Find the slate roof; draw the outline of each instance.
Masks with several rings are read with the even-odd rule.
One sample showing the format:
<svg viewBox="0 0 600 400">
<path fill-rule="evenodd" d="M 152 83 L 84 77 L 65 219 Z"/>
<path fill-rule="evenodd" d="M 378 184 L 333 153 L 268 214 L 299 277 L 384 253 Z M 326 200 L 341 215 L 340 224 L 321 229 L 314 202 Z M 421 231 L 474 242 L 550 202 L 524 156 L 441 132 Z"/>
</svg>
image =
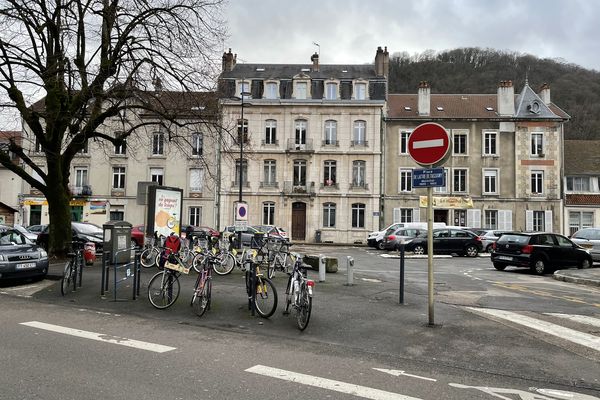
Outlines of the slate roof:
<svg viewBox="0 0 600 400">
<path fill-rule="evenodd" d="M 515 116 L 518 118 L 531 118 L 535 119 L 540 118 L 556 118 L 557 116 L 531 88 L 527 83 L 526 83 L 520 94 L 516 97 L 515 112 Z"/>
<path fill-rule="evenodd" d="M 600 175 L 600 140 L 564 140 L 564 170 L 565 176 L 582 175 Z"/>
<path fill-rule="evenodd" d="M 231 71 L 222 72 L 221 79 L 269 79 L 277 80 L 286 79 L 290 79 L 302 73 L 311 79 L 327 79 L 331 78 L 343 80 L 346 79 L 351 80 L 361 78 L 367 80 L 379 78 L 385 79 L 376 75 L 374 64 L 319 64 L 319 71 L 312 71 L 313 64 L 236 64 Z"/>
</svg>

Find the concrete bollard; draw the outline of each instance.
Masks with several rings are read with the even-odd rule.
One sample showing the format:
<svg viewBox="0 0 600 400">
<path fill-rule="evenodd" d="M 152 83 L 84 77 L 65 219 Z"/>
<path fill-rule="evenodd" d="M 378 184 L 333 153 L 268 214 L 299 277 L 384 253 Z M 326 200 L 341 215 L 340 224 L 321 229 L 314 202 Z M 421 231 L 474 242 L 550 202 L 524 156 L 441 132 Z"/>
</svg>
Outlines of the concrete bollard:
<svg viewBox="0 0 600 400">
<path fill-rule="evenodd" d="M 353 257 L 349 256 L 347 256 L 347 281 L 346 286 L 353 286 L 353 275 L 354 261 Z"/>
<path fill-rule="evenodd" d="M 319 282 L 324 282 L 325 280 L 326 266 L 326 262 L 325 257 L 321 254 L 319 254 Z"/>
</svg>

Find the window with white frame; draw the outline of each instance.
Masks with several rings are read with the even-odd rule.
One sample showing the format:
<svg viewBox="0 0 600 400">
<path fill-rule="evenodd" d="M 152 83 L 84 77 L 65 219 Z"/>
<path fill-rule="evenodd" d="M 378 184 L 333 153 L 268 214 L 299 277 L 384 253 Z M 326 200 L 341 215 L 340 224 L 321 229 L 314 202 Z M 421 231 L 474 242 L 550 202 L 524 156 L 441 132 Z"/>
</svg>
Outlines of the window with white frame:
<svg viewBox="0 0 600 400">
<path fill-rule="evenodd" d="M 125 189 L 125 180 L 126 174 L 125 167 L 123 166 L 119 166 L 117 167 L 113 167 L 112 170 L 112 188 L 115 189 Z"/>
<path fill-rule="evenodd" d="M 399 143 L 400 148 L 399 150 L 399 154 L 409 154 L 408 143 L 409 137 L 411 133 L 410 131 L 402 131 L 400 132 Z"/>
<path fill-rule="evenodd" d="M 353 203 L 351 207 L 352 207 L 351 211 L 352 217 L 352 228 L 364 228 L 365 226 L 365 204 L 361 203 Z"/>
<path fill-rule="evenodd" d="M 153 133 L 152 142 L 152 155 L 164 155 L 164 133 L 162 132 L 155 132 Z"/>
<path fill-rule="evenodd" d="M 551 210 L 526 210 L 526 231 L 535 231 L 542 232 L 540 231 L 553 232 L 553 214 Z"/>
<path fill-rule="evenodd" d="M 277 137 L 276 133 L 277 129 L 277 121 L 272 119 L 268 119 L 265 123 L 265 144 L 277 144 Z"/>
<path fill-rule="evenodd" d="M 295 85 L 295 98 L 298 99 L 307 99 L 308 94 L 307 89 L 307 83 L 305 82 L 296 82 Z"/>
<path fill-rule="evenodd" d="M 155 182 L 159 184 L 157 185 L 163 185 L 164 181 L 163 176 L 164 178 L 164 172 L 163 168 L 150 168 L 150 177 L 152 182 Z"/>
<path fill-rule="evenodd" d="M 264 202 L 263 205 L 263 214 L 262 223 L 265 225 L 275 225 L 275 203 L 273 202 Z"/>
<path fill-rule="evenodd" d="M 306 160 L 294 160 L 293 173 L 293 186 L 302 186 L 306 185 L 307 164 Z"/>
<path fill-rule="evenodd" d="M 544 175 L 543 171 L 532 171 L 531 174 L 531 193 L 534 194 L 543 194 L 544 180 Z"/>
<path fill-rule="evenodd" d="M 306 145 L 307 133 L 307 121 L 305 120 L 296 120 L 295 123 L 295 143 L 296 147 Z"/>
<path fill-rule="evenodd" d="M 244 144 L 248 143 L 249 138 L 248 137 L 248 120 L 246 119 L 238 119 L 237 124 L 237 135 L 235 139 L 235 144 L 238 145 L 240 144 L 240 140 L 242 140 Z"/>
<path fill-rule="evenodd" d="M 337 98 L 338 87 L 337 83 L 331 83 L 331 82 L 326 84 L 325 98 L 328 100 L 336 100 Z"/>
<path fill-rule="evenodd" d="M 325 128 L 324 137 L 324 144 L 327 145 L 336 145 L 337 143 L 337 121 L 333 120 L 326 120 L 325 123 L 324 130 Z"/>
<path fill-rule="evenodd" d="M 263 185 L 266 186 L 274 186 L 277 184 L 276 175 L 276 160 L 272 159 L 264 160 L 263 167 L 264 172 Z"/>
<path fill-rule="evenodd" d="M 352 186 L 357 187 L 366 187 L 366 162 L 363 160 L 354 160 L 352 167 Z"/>
<path fill-rule="evenodd" d="M 533 211 L 533 230 L 536 231 L 545 231 L 544 226 L 545 212 L 543 211 Z"/>
<path fill-rule="evenodd" d="M 399 192 L 411 192 L 412 190 L 412 169 L 400 169 L 399 172 Z"/>
<path fill-rule="evenodd" d="M 589 228 L 594 226 L 594 212 L 590 211 L 569 211 L 568 217 L 569 219 L 568 223 L 569 227 L 569 235 L 572 235 L 579 230 L 585 228 Z"/>
<path fill-rule="evenodd" d="M 420 208 L 411 209 L 413 208 L 393 208 L 393 223 L 403 223 L 416 222 L 420 222 Z"/>
<path fill-rule="evenodd" d="M 452 138 L 453 142 L 452 143 L 453 155 L 468 155 L 468 131 L 464 130 L 452 130 Z"/>
<path fill-rule="evenodd" d="M 265 86 L 265 98 L 268 99 L 277 99 L 278 97 L 278 90 L 277 83 L 273 82 L 267 82 Z"/>
<path fill-rule="evenodd" d="M 250 82 L 246 81 L 241 81 L 238 86 L 239 88 L 238 96 L 241 98 L 245 98 L 244 99 L 249 97 L 248 93 L 250 93 Z M 246 93 L 245 95 L 243 94 Z"/>
<path fill-rule="evenodd" d="M 483 194 L 498 194 L 498 169 L 483 169 Z"/>
<path fill-rule="evenodd" d="M 335 160 L 328 160 L 324 161 L 324 169 L 323 182 L 324 186 L 332 186 L 336 184 L 337 180 L 336 181 L 337 169 L 337 164 Z"/>
<path fill-rule="evenodd" d="M 566 176 L 566 192 L 591 192 L 596 193 L 600 192 L 598 185 L 598 177 L 578 176 Z"/>
<path fill-rule="evenodd" d="M 189 185 L 191 193 L 192 192 L 202 192 L 203 188 L 204 173 L 202 168 L 191 168 L 190 171 L 190 181 Z"/>
<path fill-rule="evenodd" d="M 88 168 L 86 167 L 76 167 L 74 168 L 75 176 L 75 187 L 80 188 L 84 186 L 84 185 L 88 185 Z"/>
<path fill-rule="evenodd" d="M 203 154 L 203 134 L 199 132 L 194 132 L 196 133 L 192 133 L 191 141 L 192 151 L 192 155 L 195 156 L 199 156 Z"/>
<path fill-rule="evenodd" d="M 126 142 L 124 139 L 121 143 L 117 144 L 114 145 L 114 154 L 117 155 L 125 155 L 126 153 Z"/>
<path fill-rule="evenodd" d="M 199 226 L 202 225 L 202 207 L 198 206 L 190 206 L 188 211 L 189 213 L 189 225 L 195 226 Z"/>
<path fill-rule="evenodd" d="M 485 210 L 484 213 L 484 229 L 497 229 L 498 227 L 498 211 L 496 210 Z"/>
<path fill-rule="evenodd" d="M 335 227 L 336 223 L 336 205 L 337 204 L 328 202 L 329 203 L 324 203 L 323 208 L 323 227 L 327 228 L 331 228 Z"/>
<path fill-rule="evenodd" d="M 467 192 L 468 174 L 468 170 L 465 168 L 453 168 L 453 192 L 462 193 Z"/>
<path fill-rule="evenodd" d="M 356 83 L 355 86 L 355 90 L 354 94 L 356 100 L 366 100 L 366 84 L 364 83 Z"/>
<path fill-rule="evenodd" d="M 366 122 L 361 120 L 357 120 L 359 121 L 354 121 L 353 128 L 353 144 L 362 146 L 366 145 Z"/>
<path fill-rule="evenodd" d="M 531 156 L 540 157 L 544 156 L 544 150 L 543 133 L 532 133 L 531 136 Z"/>
<path fill-rule="evenodd" d="M 497 139 L 498 141 L 498 136 L 497 132 L 484 131 L 483 134 L 483 155 L 486 156 L 494 155 L 498 155 L 498 147 Z"/>
<path fill-rule="evenodd" d="M 407 223 L 413 222 L 413 212 L 414 210 L 410 208 L 400 208 L 400 222 Z"/>
<path fill-rule="evenodd" d="M 436 187 L 433 188 L 433 192 L 436 193 L 446 193 L 448 192 L 448 188 L 450 185 L 448 178 L 448 169 L 446 168 L 444 168 L 444 186 Z"/>
</svg>

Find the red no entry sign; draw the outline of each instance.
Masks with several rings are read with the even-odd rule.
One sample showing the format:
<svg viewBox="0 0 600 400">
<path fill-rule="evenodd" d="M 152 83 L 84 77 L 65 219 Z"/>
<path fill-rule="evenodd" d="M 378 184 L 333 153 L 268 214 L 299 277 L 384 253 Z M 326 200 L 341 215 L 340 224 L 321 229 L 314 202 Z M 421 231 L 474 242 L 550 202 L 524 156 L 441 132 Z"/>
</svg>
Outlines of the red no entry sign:
<svg viewBox="0 0 600 400">
<path fill-rule="evenodd" d="M 423 123 L 416 128 L 410 135 L 408 141 L 408 150 L 410 155 L 416 163 L 425 166 L 433 166 L 442 164 L 449 152 L 449 146 L 450 142 L 446 130 L 440 125 L 436 123 Z"/>
</svg>

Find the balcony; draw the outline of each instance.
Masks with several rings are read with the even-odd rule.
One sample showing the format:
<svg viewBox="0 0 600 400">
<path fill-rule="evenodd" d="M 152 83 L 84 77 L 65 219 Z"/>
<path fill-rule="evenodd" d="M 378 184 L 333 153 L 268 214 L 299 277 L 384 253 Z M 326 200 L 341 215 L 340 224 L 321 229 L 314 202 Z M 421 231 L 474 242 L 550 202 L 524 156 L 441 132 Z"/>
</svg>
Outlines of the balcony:
<svg viewBox="0 0 600 400">
<path fill-rule="evenodd" d="M 364 140 L 361 140 L 357 141 L 353 140 L 350 142 L 350 146 L 353 147 L 368 147 L 368 141 Z"/>
<path fill-rule="evenodd" d="M 239 188 L 239 180 L 236 180 L 231 182 L 231 187 L 234 188 Z M 249 181 L 243 181 L 242 183 L 242 187 L 245 188 L 250 188 L 250 186 Z"/>
<path fill-rule="evenodd" d="M 322 142 L 322 146 L 325 147 L 339 147 L 339 141 L 337 140 L 323 140 Z"/>
<path fill-rule="evenodd" d="M 267 142 L 267 141 L 263 139 L 261 142 L 261 146 L 265 147 L 266 146 L 279 146 L 279 140 L 276 140 Z"/>
<path fill-rule="evenodd" d="M 69 185 L 69 189 L 73 197 L 84 197 L 91 196 L 93 195 L 91 186 L 89 185 L 85 185 L 79 186 Z"/>
<path fill-rule="evenodd" d="M 336 182 L 331 181 L 333 180 L 328 180 L 323 183 L 320 184 L 320 189 L 327 190 L 335 190 L 339 189 L 339 184 Z"/>
<path fill-rule="evenodd" d="M 262 189 L 278 189 L 279 187 L 279 183 L 277 182 L 260 182 L 260 183 L 259 187 Z"/>
<path fill-rule="evenodd" d="M 299 152 L 314 152 L 313 142 L 311 138 L 305 141 L 305 143 L 296 143 L 296 139 L 288 139 L 287 144 L 286 150 L 288 151 Z"/>
<path fill-rule="evenodd" d="M 284 181 L 283 193 L 287 195 L 306 195 L 315 196 L 315 182 L 308 182 L 304 184 L 295 184 L 291 181 Z"/>
<path fill-rule="evenodd" d="M 364 182 L 351 182 L 349 188 L 351 190 L 369 190 L 369 186 L 368 183 Z"/>
</svg>

